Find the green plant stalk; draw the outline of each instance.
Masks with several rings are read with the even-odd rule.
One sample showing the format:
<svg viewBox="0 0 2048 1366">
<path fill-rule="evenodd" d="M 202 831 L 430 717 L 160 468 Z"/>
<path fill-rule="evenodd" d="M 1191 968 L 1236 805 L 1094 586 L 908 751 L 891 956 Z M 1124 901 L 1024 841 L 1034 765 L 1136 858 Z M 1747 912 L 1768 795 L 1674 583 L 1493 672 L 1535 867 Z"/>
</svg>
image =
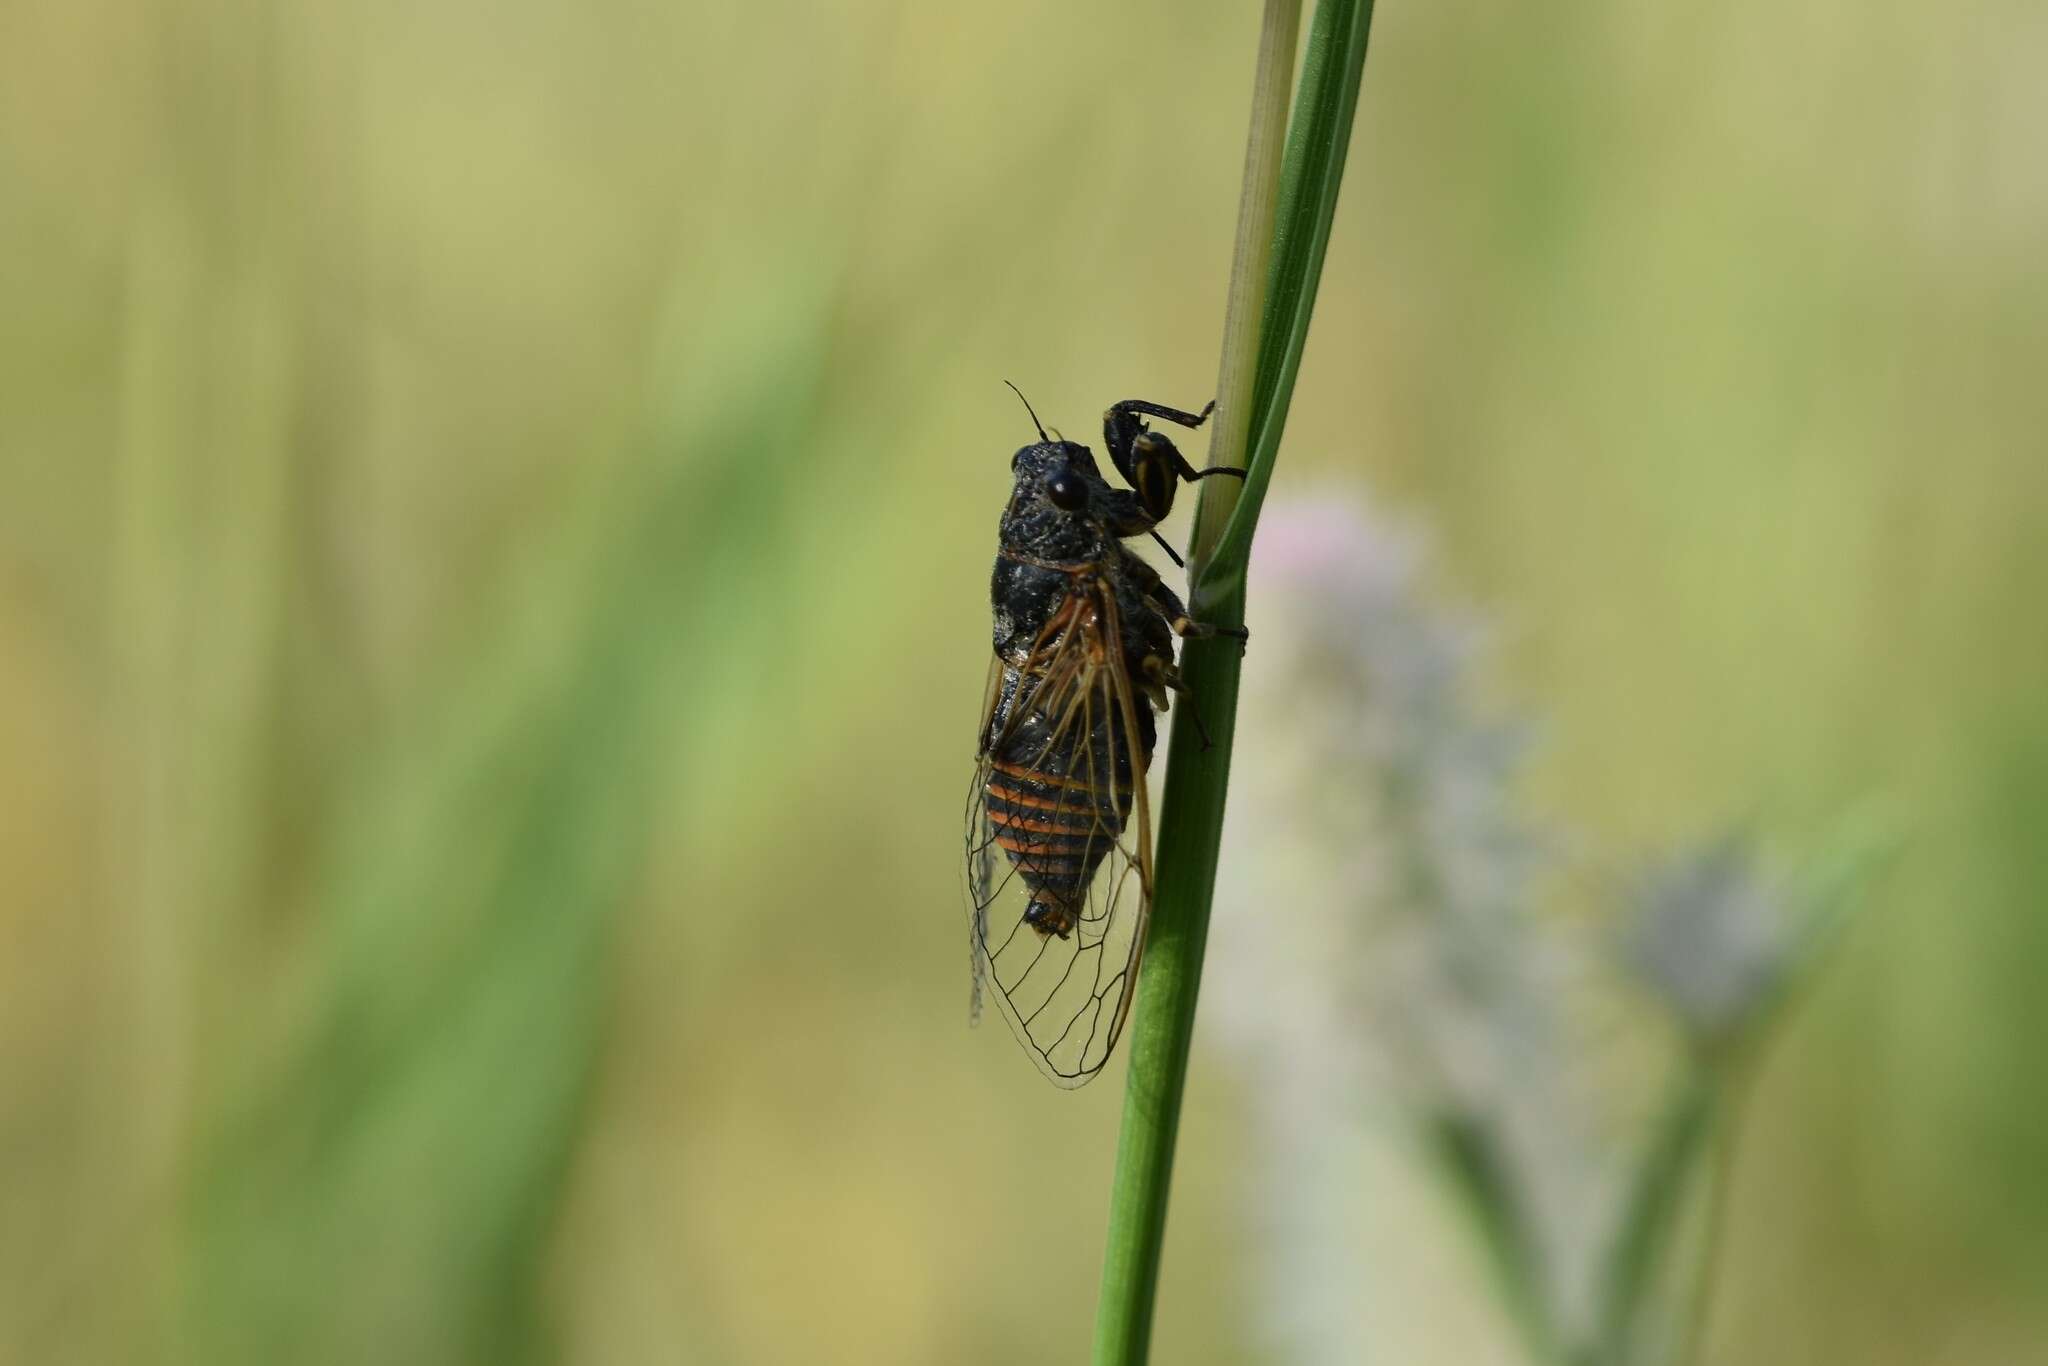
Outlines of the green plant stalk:
<svg viewBox="0 0 2048 1366">
<path fill-rule="evenodd" d="M 1225 317 L 1221 359 L 1209 458 L 1210 466 L 1243 467 L 1251 431 L 1258 362 L 1267 318 L 1276 221 L 1282 184 L 1290 82 L 1300 13 L 1300 0 L 1267 0 L 1262 26 Z M 1199 566 L 1212 556 L 1237 496 L 1234 481 L 1224 479 L 1203 487 L 1190 543 L 1191 579 L 1199 579 Z"/>
<path fill-rule="evenodd" d="M 1194 642 L 1185 653 L 1182 676 L 1203 700 L 1212 748 L 1203 755 L 1190 708 L 1180 708 L 1172 729 L 1171 748 L 1180 778 L 1168 784 L 1162 808 L 1153 932 L 1145 963 L 1146 974 L 1130 1028 L 1130 1059 L 1122 1130 L 1117 1155 L 1096 1340 L 1097 1366 L 1134 1366 L 1147 1360 L 1173 1159 L 1217 859 L 1216 831 L 1222 823 L 1240 665 L 1233 642 Z"/>
<path fill-rule="evenodd" d="M 1702 1150 L 1713 1138 L 1721 1113 L 1723 1097 L 1718 1077 L 1710 1067 L 1696 1065 L 1679 1084 L 1632 1184 L 1613 1245 L 1609 1248 L 1601 1290 L 1598 1335 L 1585 1357 L 1592 1366 L 1626 1366 L 1637 1358 L 1636 1343 L 1646 1302 L 1663 1277 L 1689 1195 L 1694 1189 Z"/>
<path fill-rule="evenodd" d="M 1218 413 L 1209 464 L 1248 466 L 1243 496 L 1232 479 L 1205 481 L 1191 543 L 1190 576 L 1197 618 L 1221 626 L 1242 625 L 1250 537 L 1282 430 L 1335 208 L 1362 67 L 1369 2 L 1326 0 L 1316 10 L 1295 118 L 1281 139 L 1300 8 L 1297 0 L 1268 0 L 1263 24 L 1218 390 Z M 1094 1357 L 1099 1366 L 1134 1366 L 1147 1360 L 1176 1139 L 1225 810 L 1242 656 L 1234 641 L 1189 640 L 1180 665 L 1190 701 L 1175 706 L 1155 868 L 1152 926 L 1133 1020 L 1125 1108 L 1113 1184 Z"/>
<path fill-rule="evenodd" d="M 1433 1117 L 1426 1133 L 1446 1180 L 1486 1258 L 1494 1283 L 1534 1362 L 1554 1363 L 1566 1360 L 1542 1286 L 1537 1282 L 1538 1255 L 1519 1194 L 1502 1156 L 1482 1126 L 1468 1118 L 1447 1111 Z"/>
<path fill-rule="evenodd" d="M 1169 746 L 1169 780 L 1162 804 L 1151 922 L 1141 988 L 1130 1030 L 1130 1066 L 1113 1186 L 1096 1340 L 1097 1366 L 1134 1366 L 1148 1357 L 1174 1152 L 1213 884 L 1234 727 L 1239 665 L 1233 642 L 1190 641 L 1180 662 L 1187 687 L 1214 719 L 1206 747 L 1193 732 L 1191 706 L 1176 706 Z M 1299 0 L 1268 0 L 1262 26 L 1226 318 L 1210 464 L 1240 465 L 1247 435 L 1265 293 L 1267 286 L 1291 72 L 1300 12 Z M 1197 566 L 1220 536 L 1223 510 L 1206 491 L 1199 505 L 1189 554 Z M 1228 625 L 1242 624 L 1242 593 L 1233 603 L 1213 605 L 1205 620 Z"/>
<path fill-rule="evenodd" d="M 1287 139 L 1269 285 L 1265 300 L 1245 465 L 1249 472 L 1241 491 L 1230 480 L 1209 480 L 1201 510 L 1208 514 L 1213 500 L 1224 528 L 1211 556 L 1197 560 L 1191 573 L 1195 608 L 1226 597 L 1245 575 L 1254 530 L 1283 435 L 1332 228 L 1361 86 L 1373 8 L 1372 0 L 1326 1 L 1317 8 L 1306 46 L 1300 95 Z"/>
<path fill-rule="evenodd" d="M 1725 1119 L 1707 1139 L 1710 1149 L 1705 1159 L 1704 1224 L 1684 1291 L 1671 1358 L 1677 1366 L 1692 1366 L 1700 1360 L 1725 1230 L 1733 1164 L 1734 1142 L 1732 1120 Z"/>
</svg>

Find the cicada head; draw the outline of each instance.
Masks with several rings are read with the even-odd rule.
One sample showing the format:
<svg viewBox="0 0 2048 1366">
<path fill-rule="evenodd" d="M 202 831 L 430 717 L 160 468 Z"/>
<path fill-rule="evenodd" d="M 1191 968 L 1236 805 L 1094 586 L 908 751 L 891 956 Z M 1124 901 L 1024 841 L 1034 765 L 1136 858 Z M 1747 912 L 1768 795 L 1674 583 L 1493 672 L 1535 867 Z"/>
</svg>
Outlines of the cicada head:
<svg viewBox="0 0 2048 1366">
<path fill-rule="evenodd" d="M 1074 442 L 1054 439 L 1020 448 L 1012 458 L 1014 488 L 1003 520 L 1002 541 L 1007 548 L 1050 560 L 1102 560 L 1115 539 L 1148 531 L 1154 525 L 1132 492 L 1114 487 L 1104 480 L 1088 447 Z"/>
<path fill-rule="evenodd" d="M 1096 494 L 1111 492 L 1100 473 L 1090 450 L 1082 444 L 1055 439 L 1023 447 L 1013 456 L 1012 467 L 1016 482 L 1016 495 L 1021 499 L 1036 499 L 1058 512 L 1087 515 Z"/>
</svg>

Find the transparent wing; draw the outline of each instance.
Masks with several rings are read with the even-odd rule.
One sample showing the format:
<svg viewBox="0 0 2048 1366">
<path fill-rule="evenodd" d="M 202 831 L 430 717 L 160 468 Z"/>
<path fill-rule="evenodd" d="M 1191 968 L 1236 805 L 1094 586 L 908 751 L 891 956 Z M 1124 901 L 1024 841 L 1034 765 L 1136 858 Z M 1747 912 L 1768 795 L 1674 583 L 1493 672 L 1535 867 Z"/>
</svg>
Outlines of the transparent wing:
<svg viewBox="0 0 2048 1366">
<path fill-rule="evenodd" d="M 1147 932 L 1151 892 L 1151 830 L 1146 782 L 1151 730 L 1147 701 L 1132 689 L 1120 649 L 1114 593 L 1097 579 L 1071 595 L 1029 659 L 1020 664 L 992 663 L 978 762 L 967 804 L 966 846 L 975 1017 L 990 997 L 1049 1080 L 1069 1089 L 1093 1079 L 1109 1058 L 1127 1020 Z"/>
</svg>

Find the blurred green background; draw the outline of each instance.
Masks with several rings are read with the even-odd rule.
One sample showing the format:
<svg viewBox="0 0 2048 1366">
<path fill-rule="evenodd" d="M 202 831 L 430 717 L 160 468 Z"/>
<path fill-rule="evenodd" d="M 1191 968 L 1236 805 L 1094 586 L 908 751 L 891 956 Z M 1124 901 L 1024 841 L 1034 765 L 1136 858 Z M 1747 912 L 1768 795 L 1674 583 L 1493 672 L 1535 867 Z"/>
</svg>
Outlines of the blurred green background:
<svg viewBox="0 0 2048 1366">
<path fill-rule="evenodd" d="M 1037 1362 L 1081 1360 L 1088 1341 L 1122 1072 L 1074 1096 L 1047 1088 L 1000 1027 L 969 1031 L 958 837 L 987 642 L 986 563 L 1023 417 L 1002 378 L 1075 435 L 1115 397 L 1199 404 L 1213 384 L 1257 13 L 1252 5 L 274 5 L 245 0 L 0 6 L 0 1338 L 0 1360 L 27 1362 Z M 1895 870 L 1767 1065 L 1743 1133 L 1707 1355 L 1723 1363 L 2048 1361 L 2048 706 L 2048 384 L 2048 25 L 2036 4 L 1388 4 L 1379 11 L 1345 195 L 1277 485 L 1341 470 L 1435 530 L 1448 579 L 1506 628 L 1499 691 L 1547 718 L 1529 802 L 1620 848 L 1740 817 L 1792 839 L 1871 792 L 1895 804 L 1907 833 Z M 1197 1043 L 1156 1359 L 1263 1360 L 1253 1317 L 1242 1095 Z"/>
</svg>

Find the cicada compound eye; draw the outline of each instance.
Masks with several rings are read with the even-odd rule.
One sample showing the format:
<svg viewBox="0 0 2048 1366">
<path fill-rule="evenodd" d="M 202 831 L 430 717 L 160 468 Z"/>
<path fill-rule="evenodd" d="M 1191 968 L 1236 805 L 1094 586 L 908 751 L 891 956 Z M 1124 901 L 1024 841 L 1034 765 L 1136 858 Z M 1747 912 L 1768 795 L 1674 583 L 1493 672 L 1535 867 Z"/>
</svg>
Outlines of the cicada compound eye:
<svg viewBox="0 0 2048 1366">
<path fill-rule="evenodd" d="M 1066 511 L 1076 511 L 1086 505 L 1088 496 L 1086 485 L 1076 472 L 1069 468 L 1061 468 L 1046 481 L 1046 495 L 1055 506 Z"/>
</svg>

